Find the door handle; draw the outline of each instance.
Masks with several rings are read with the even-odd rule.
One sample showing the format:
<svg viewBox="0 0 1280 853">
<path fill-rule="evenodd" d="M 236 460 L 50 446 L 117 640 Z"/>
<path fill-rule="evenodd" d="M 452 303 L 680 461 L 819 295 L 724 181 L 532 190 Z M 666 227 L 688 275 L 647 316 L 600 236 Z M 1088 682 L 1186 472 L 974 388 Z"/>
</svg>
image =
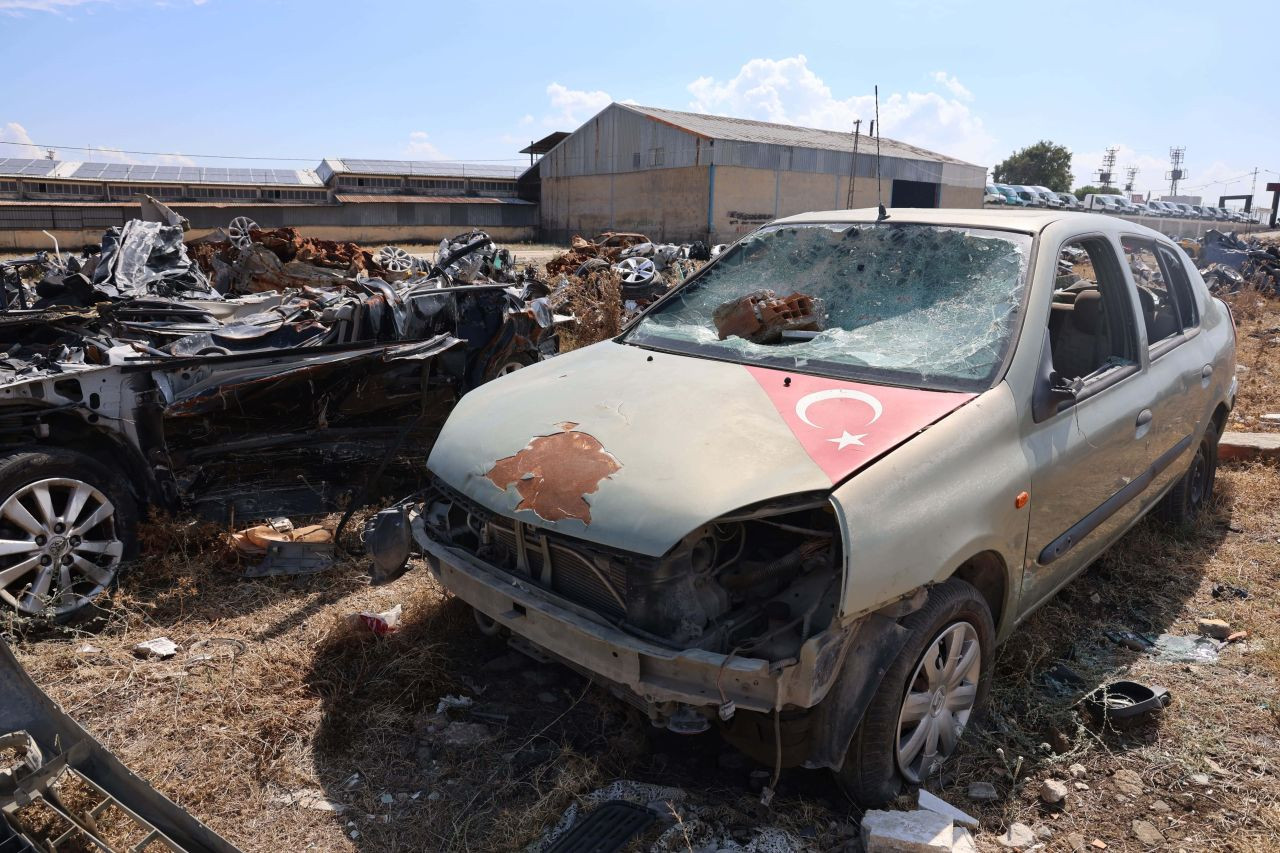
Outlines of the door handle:
<svg viewBox="0 0 1280 853">
<path fill-rule="evenodd" d="M 1201 379 L 1208 379 L 1212 375 L 1213 371 L 1213 365 L 1207 364 L 1202 368 L 1201 375 Z"/>
<path fill-rule="evenodd" d="M 1144 409 L 1139 412 L 1136 421 L 1136 426 L 1140 428 L 1149 424 L 1153 418 L 1153 412 L 1149 409 Z"/>
</svg>

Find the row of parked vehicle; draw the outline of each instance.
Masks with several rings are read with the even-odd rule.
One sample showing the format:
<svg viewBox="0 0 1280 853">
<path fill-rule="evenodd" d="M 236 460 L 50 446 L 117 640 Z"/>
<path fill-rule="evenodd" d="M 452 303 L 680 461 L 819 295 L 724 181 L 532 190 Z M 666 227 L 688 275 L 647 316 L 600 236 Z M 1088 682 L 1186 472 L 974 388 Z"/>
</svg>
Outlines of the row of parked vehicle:
<svg viewBox="0 0 1280 853">
<path fill-rule="evenodd" d="M 1081 200 L 1071 193 L 1054 191 L 1042 186 L 988 184 L 985 189 L 984 204 L 1086 210 L 1138 216 L 1178 218 L 1247 223 L 1258 221 L 1256 213 L 1231 210 L 1225 208 L 1164 201 L 1135 202 L 1118 194 L 1088 194 Z"/>
</svg>

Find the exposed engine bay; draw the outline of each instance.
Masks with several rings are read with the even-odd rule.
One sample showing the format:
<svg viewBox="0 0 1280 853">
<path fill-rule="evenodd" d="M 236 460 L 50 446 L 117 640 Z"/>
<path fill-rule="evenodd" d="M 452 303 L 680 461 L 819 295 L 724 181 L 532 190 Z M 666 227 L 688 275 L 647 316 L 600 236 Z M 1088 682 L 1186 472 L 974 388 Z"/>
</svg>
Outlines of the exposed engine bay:
<svg viewBox="0 0 1280 853">
<path fill-rule="evenodd" d="M 425 503 L 424 528 L 430 538 L 473 554 L 483 562 L 560 596 L 575 611 L 644 639 L 673 648 L 701 650 L 781 661 L 794 657 L 805 640 L 828 628 L 837 612 L 842 544 L 833 510 L 822 494 L 799 501 L 770 502 L 742 510 L 696 529 L 661 558 L 642 556 L 590 543 L 492 513 L 437 482 Z"/>
</svg>

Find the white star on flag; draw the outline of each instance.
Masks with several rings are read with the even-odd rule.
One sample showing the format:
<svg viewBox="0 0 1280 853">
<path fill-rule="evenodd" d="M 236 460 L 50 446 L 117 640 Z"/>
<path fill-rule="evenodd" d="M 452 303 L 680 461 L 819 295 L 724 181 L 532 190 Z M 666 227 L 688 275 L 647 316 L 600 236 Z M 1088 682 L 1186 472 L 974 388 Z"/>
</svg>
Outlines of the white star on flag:
<svg viewBox="0 0 1280 853">
<path fill-rule="evenodd" d="M 842 450 L 848 445 L 864 446 L 861 439 L 865 438 L 867 434 L 852 435 L 846 431 L 843 431 L 841 437 L 835 438 L 825 439 L 829 442 L 837 444 L 837 450 Z"/>
</svg>

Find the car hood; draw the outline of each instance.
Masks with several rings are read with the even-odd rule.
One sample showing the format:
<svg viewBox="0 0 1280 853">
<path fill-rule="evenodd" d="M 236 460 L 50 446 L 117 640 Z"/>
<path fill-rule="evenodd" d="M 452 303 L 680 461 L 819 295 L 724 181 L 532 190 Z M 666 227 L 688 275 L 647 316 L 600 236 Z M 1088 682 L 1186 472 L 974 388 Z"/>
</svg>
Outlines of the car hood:
<svg viewBox="0 0 1280 853">
<path fill-rule="evenodd" d="M 608 341 L 548 360 L 481 386 L 461 399 L 432 449 L 428 467 L 443 482 L 484 507 L 530 524 L 630 552 L 659 556 L 700 525 L 744 506 L 794 494 L 828 489 L 971 399 L 974 395 L 865 384 L 647 350 Z"/>
</svg>

